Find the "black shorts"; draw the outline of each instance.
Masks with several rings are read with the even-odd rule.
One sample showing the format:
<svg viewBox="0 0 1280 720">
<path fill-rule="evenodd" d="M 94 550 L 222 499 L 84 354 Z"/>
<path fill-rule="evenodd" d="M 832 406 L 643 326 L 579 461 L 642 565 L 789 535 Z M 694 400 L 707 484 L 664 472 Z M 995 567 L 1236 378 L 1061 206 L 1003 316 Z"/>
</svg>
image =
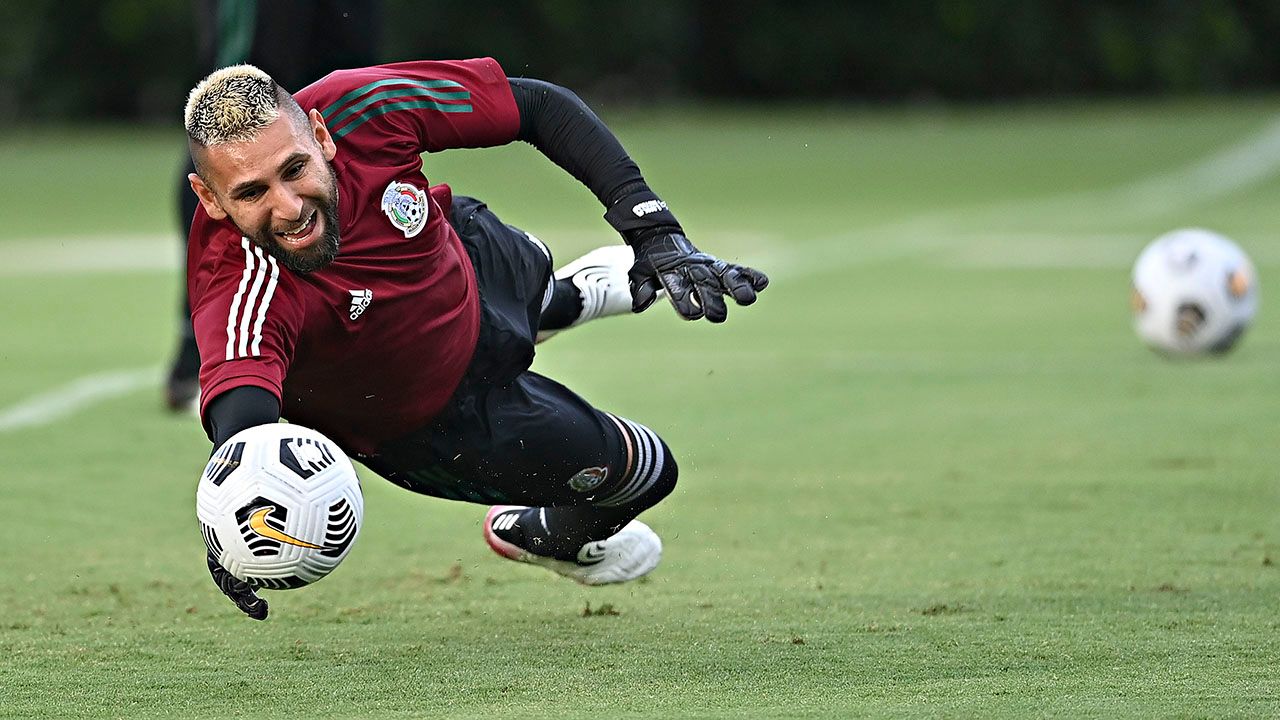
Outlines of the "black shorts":
<svg viewBox="0 0 1280 720">
<path fill-rule="evenodd" d="M 528 370 L 533 359 L 538 320 L 552 275 L 552 262 L 543 246 L 523 231 L 503 223 L 483 203 L 467 197 L 455 197 L 450 219 L 474 265 L 478 279 L 482 322 L 475 355 L 461 384 L 439 416 L 428 427 L 380 447 L 376 454 L 358 458 L 369 468 L 393 482 L 415 492 L 443 498 L 490 504 L 511 504 L 536 506 L 623 505 L 634 499 L 629 488 L 638 488 L 636 460 L 644 455 L 663 458 L 659 439 L 644 427 L 598 410 L 560 383 Z M 658 477 L 658 467 L 644 474 Z"/>
</svg>

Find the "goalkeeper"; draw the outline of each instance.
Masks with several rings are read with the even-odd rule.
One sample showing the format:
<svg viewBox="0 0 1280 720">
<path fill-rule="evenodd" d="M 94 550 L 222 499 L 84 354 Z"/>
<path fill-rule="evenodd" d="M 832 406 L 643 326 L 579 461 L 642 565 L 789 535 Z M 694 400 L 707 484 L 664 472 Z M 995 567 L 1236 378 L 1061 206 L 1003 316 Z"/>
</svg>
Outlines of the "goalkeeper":
<svg viewBox="0 0 1280 720">
<path fill-rule="evenodd" d="M 661 540 L 636 517 L 672 491 L 678 468 L 664 440 L 639 423 L 598 410 L 566 387 L 530 370 L 536 341 L 600 316 L 643 311 L 664 293 L 682 318 L 724 322 L 728 298 L 748 306 L 769 282 L 761 272 L 702 253 L 688 240 L 674 214 L 652 190 L 613 134 L 574 94 L 549 82 L 507 77 L 496 60 L 484 59 L 410 62 L 334 72 L 291 97 L 263 72 L 245 64 L 219 70 L 199 83 L 189 96 L 184 121 L 195 169 L 189 180 L 200 203 L 188 241 L 188 293 L 200 356 L 201 418 L 216 447 L 241 429 L 285 418 L 325 433 L 376 473 L 416 493 L 490 505 L 483 531 L 490 548 L 512 560 L 540 565 L 586 584 L 625 582 L 651 571 L 661 558 Z M 421 153 L 526 141 L 589 188 L 606 209 L 604 217 L 627 243 L 595 250 L 554 272 L 550 252 L 536 237 L 500 221 L 483 203 L 427 181 Z M 249 617 L 265 619 L 267 603 L 209 557 L 208 566 L 218 587 Z"/>
</svg>

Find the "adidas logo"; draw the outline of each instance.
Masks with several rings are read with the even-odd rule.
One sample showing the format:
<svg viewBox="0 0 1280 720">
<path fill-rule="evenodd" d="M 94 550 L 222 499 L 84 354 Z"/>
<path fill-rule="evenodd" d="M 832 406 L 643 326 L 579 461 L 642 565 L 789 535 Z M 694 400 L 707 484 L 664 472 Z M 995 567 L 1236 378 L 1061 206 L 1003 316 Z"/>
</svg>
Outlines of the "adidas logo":
<svg viewBox="0 0 1280 720">
<path fill-rule="evenodd" d="M 349 290 L 350 294 L 352 295 L 349 318 L 354 321 L 358 319 L 371 303 L 373 296 L 372 290 L 367 289 L 361 290 Z"/>
<path fill-rule="evenodd" d="M 521 512 L 508 512 L 500 515 L 494 519 L 491 526 L 494 531 L 502 531 L 509 530 L 517 524 L 520 518 Z"/>
</svg>

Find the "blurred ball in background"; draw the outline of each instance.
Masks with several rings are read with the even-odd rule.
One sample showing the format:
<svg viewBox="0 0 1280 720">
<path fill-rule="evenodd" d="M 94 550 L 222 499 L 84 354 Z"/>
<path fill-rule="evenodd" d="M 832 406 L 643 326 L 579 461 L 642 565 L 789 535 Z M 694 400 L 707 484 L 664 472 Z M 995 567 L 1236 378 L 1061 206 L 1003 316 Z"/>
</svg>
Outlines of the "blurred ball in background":
<svg viewBox="0 0 1280 720">
<path fill-rule="evenodd" d="M 1205 229 L 1189 228 L 1172 231 L 1154 239 L 1142 252 L 1134 265 L 1132 295 L 1135 329 L 1141 340 L 1156 351 L 1172 355 L 1224 354 L 1235 346 L 1255 316 L 1259 294 L 1256 270 L 1248 257 L 1234 242 L 1222 235 Z"/>
</svg>

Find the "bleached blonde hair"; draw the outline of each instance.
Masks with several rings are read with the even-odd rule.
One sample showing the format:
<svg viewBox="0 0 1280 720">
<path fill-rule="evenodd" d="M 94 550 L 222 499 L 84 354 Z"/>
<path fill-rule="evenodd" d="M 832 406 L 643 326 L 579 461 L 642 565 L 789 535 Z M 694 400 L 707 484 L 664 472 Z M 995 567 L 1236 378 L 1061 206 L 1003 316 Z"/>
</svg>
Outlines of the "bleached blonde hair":
<svg viewBox="0 0 1280 720">
<path fill-rule="evenodd" d="M 259 131 L 279 118 L 282 111 L 301 114 L 301 110 L 288 94 L 266 73 L 252 65 L 242 64 L 218 69 L 196 85 L 189 94 L 184 113 L 184 123 L 190 142 L 203 147 L 251 140 Z"/>
</svg>

